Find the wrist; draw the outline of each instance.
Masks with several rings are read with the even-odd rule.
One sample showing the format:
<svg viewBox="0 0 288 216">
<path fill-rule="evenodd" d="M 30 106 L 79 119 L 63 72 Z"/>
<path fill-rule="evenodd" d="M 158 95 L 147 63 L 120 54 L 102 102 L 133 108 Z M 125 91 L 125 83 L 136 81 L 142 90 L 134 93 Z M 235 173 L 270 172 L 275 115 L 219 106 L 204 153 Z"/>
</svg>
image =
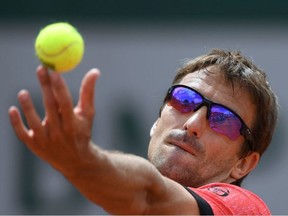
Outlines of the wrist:
<svg viewBox="0 0 288 216">
<path fill-rule="evenodd" d="M 103 153 L 102 150 L 91 141 L 89 141 L 89 143 L 86 149 L 78 152 L 78 154 L 66 167 L 66 169 L 60 170 L 60 171 L 64 176 L 70 180 L 73 179 L 77 179 L 83 177 L 87 175 L 91 175 L 89 173 L 95 172 L 95 170 L 97 170 L 100 163 L 101 158 L 103 157 Z"/>
</svg>

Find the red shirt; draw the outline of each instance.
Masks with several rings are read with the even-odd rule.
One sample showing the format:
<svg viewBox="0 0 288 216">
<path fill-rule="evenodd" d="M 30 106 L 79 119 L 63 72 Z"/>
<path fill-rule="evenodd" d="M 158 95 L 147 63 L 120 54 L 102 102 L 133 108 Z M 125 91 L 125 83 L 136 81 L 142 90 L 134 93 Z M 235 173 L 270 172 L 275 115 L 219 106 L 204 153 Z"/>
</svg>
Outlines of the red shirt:
<svg viewBox="0 0 288 216">
<path fill-rule="evenodd" d="M 213 211 L 214 215 L 224 214 L 227 215 L 271 215 L 271 214 L 267 206 L 262 199 L 253 193 L 243 188 L 234 185 L 222 183 L 213 183 L 197 188 L 188 188 L 192 190 L 205 200 L 209 204 Z"/>
</svg>

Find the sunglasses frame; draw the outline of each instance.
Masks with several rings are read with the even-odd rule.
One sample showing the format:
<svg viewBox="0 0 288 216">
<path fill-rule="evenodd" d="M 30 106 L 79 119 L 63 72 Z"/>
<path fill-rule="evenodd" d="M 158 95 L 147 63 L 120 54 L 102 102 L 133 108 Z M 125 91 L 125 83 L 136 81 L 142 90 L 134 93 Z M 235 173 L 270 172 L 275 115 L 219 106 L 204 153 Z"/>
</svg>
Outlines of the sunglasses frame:
<svg viewBox="0 0 288 216">
<path fill-rule="evenodd" d="M 206 106 L 207 108 L 207 112 L 206 117 L 208 121 L 210 116 L 212 106 L 215 105 L 223 107 L 235 115 L 240 121 L 241 122 L 240 135 L 242 135 L 248 143 L 251 149 L 252 150 L 253 150 L 252 139 L 252 135 L 251 131 L 245 123 L 244 121 L 239 115 L 229 108 L 221 104 L 213 102 L 205 97 L 200 93 L 196 90 L 188 86 L 180 84 L 178 84 L 170 87 L 167 92 L 164 102 L 169 104 L 169 100 L 170 101 L 172 97 L 172 93 L 174 90 L 175 89 L 179 87 L 184 88 L 197 93 L 201 97 L 203 101 L 198 105 L 196 109 L 193 109 L 193 112 L 195 112 L 201 108 L 202 106 Z"/>
</svg>

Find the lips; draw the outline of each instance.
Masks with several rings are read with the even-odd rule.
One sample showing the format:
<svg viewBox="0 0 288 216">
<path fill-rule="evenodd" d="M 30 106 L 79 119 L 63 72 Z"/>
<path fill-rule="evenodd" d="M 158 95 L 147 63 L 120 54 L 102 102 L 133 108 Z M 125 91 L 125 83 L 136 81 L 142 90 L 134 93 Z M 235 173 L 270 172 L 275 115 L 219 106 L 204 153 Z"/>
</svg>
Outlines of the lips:
<svg viewBox="0 0 288 216">
<path fill-rule="evenodd" d="M 192 155 L 195 155 L 195 153 L 191 147 L 190 146 L 189 148 L 187 143 L 185 143 L 177 141 L 175 141 L 171 140 L 173 141 L 168 141 L 169 144 L 176 146 L 181 149 L 187 152 Z"/>
<path fill-rule="evenodd" d="M 166 138 L 166 142 L 171 145 L 177 146 L 179 148 L 193 155 L 195 155 L 202 151 L 201 145 L 199 143 L 194 136 L 188 136 L 186 132 L 181 130 L 179 130 L 178 129 L 170 132 Z"/>
</svg>

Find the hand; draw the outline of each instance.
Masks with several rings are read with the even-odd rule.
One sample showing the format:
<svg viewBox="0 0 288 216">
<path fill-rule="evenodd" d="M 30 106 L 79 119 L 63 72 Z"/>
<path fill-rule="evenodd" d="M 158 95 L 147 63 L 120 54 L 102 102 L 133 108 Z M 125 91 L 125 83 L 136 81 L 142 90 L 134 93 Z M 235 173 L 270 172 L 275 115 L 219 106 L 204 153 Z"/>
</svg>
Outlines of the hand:
<svg viewBox="0 0 288 216">
<path fill-rule="evenodd" d="M 72 98 L 63 78 L 58 74 L 54 72 L 50 73 L 46 68 L 40 66 L 36 69 L 42 92 L 45 111 L 45 116 L 42 121 L 36 111 L 29 94 L 27 90 L 21 90 L 18 95 L 18 99 L 28 124 L 28 129 L 24 124 L 18 109 L 12 105 L 9 110 L 9 115 L 12 126 L 16 134 L 21 141 L 25 143 L 28 148 L 39 157 L 48 162 L 54 167 L 65 175 L 73 175 L 75 170 L 86 163 L 89 163 L 89 159 L 93 153 L 92 149 L 93 145 L 91 141 L 91 134 L 93 119 L 95 111 L 94 106 L 94 89 L 96 80 L 99 79 L 100 71 L 96 69 L 90 70 L 84 77 L 81 85 L 78 104 L 73 108 Z"/>
</svg>

